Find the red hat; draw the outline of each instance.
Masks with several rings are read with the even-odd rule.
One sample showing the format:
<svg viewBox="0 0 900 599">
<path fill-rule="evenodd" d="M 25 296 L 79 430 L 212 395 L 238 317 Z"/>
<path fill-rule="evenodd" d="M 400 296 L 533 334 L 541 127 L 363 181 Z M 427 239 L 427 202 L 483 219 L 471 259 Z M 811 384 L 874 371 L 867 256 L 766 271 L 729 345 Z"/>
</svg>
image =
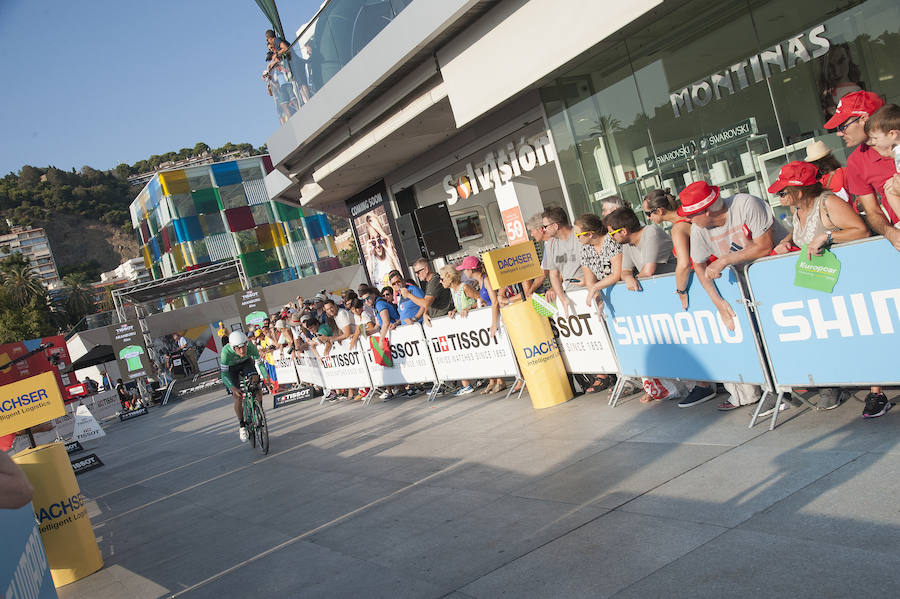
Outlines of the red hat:
<svg viewBox="0 0 900 599">
<path fill-rule="evenodd" d="M 467 256 L 460 265 L 456 266 L 456 271 L 461 271 L 467 269 L 475 269 L 481 266 L 481 262 L 478 257 L 474 256 Z"/>
<path fill-rule="evenodd" d="M 843 96 L 838 103 L 835 114 L 824 125 L 824 129 L 835 129 L 849 119 L 855 116 L 871 116 L 871 114 L 884 105 L 884 101 L 876 94 L 868 91 L 858 91 Z"/>
<path fill-rule="evenodd" d="M 776 193 L 789 186 L 802 186 L 811 185 L 817 182 L 818 178 L 818 169 L 815 165 L 801 161 L 793 161 L 783 166 L 780 171 L 777 180 L 768 188 L 768 192 L 772 194 Z"/>
<path fill-rule="evenodd" d="M 676 211 L 679 216 L 688 217 L 704 211 L 716 201 L 720 194 L 720 188 L 717 186 L 712 186 L 704 181 L 697 181 L 689 185 L 679 193 L 679 197 L 681 204 Z"/>
</svg>

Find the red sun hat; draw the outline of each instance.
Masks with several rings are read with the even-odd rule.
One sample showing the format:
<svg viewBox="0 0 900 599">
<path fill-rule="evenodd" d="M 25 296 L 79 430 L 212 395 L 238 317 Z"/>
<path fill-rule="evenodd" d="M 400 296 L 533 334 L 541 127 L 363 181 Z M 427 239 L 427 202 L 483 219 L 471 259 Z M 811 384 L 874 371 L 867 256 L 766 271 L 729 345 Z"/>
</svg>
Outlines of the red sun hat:
<svg viewBox="0 0 900 599">
<path fill-rule="evenodd" d="M 858 91 L 846 95 L 841 98 L 837 106 L 835 114 L 824 125 L 824 129 L 835 129 L 849 119 L 855 116 L 869 116 L 882 106 L 884 105 L 884 101 L 876 94 L 868 91 Z"/>
<path fill-rule="evenodd" d="M 814 165 L 806 162 L 798 161 L 793 161 L 783 166 L 780 171 L 777 179 L 768 189 L 769 194 L 774 194 L 789 186 L 805 186 L 815 184 L 818 180 L 818 168 Z"/>
<path fill-rule="evenodd" d="M 683 190 L 679 193 L 680 205 L 676 211 L 679 216 L 688 217 L 704 211 L 718 199 L 720 194 L 720 188 L 717 186 L 711 186 L 705 181 L 699 181 L 690 184 Z"/>
<path fill-rule="evenodd" d="M 461 271 L 467 269 L 475 269 L 481 266 L 481 262 L 478 257 L 474 256 L 467 256 L 460 265 L 456 266 L 456 271 Z"/>
</svg>

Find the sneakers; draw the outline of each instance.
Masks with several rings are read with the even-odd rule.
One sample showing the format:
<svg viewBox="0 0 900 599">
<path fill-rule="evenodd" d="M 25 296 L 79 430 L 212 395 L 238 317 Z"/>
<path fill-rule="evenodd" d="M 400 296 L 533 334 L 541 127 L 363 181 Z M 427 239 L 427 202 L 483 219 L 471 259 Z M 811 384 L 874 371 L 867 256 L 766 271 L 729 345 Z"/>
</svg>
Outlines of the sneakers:
<svg viewBox="0 0 900 599">
<path fill-rule="evenodd" d="M 825 410 L 831 410 L 837 408 L 849 398 L 849 392 L 836 388 L 821 388 L 819 391 L 819 396 L 818 407 Z"/>
<path fill-rule="evenodd" d="M 893 407 L 893 403 L 888 401 L 886 397 L 883 393 L 870 393 L 866 396 L 865 403 L 865 407 L 862 414 L 862 418 L 876 418 L 882 416 Z"/>
<path fill-rule="evenodd" d="M 686 408 L 694 406 L 712 399 L 717 395 L 715 388 L 711 387 L 704 387 L 698 385 L 682 400 L 678 404 L 678 408 Z"/>
<path fill-rule="evenodd" d="M 474 392 L 474 388 L 470 385 L 466 385 L 456 391 L 453 395 L 457 397 L 470 394 Z"/>
<path fill-rule="evenodd" d="M 412 386 L 403 393 L 404 396 L 409 397 L 414 397 L 420 394 L 421 391 L 416 387 Z"/>
<path fill-rule="evenodd" d="M 239 436 L 240 440 L 242 443 L 246 443 L 249 439 L 249 432 L 247 428 L 243 426 L 242 425 L 239 429 Z"/>
<path fill-rule="evenodd" d="M 386 390 L 379 395 L 379 399 L 383 400 L 387 400 L 393 397 L 393 393 L 389 390 Z"/>
</svg>

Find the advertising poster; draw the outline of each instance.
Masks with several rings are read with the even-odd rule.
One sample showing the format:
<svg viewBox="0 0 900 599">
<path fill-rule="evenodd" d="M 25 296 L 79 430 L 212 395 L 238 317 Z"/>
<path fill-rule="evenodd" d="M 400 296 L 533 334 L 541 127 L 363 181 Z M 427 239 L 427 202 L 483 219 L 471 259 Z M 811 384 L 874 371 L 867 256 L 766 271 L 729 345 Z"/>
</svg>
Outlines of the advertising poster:
<svg viewBox="0 0 900 599">
<path fill-rule="evenodd" d="M 249 331 L 251 326 L 261 326 L 263 321 L 268 317 L 266 304 L 261 290 L 247 289 L 234 294 L 238 307 L 239 316 L 245 332 Z"/>
<path fill-rule="evenodd" d="M 35 350 L 43 348 L 24 360 L 18 362 L 0 371 L 0 386 L 12 383 L 45 372 L 53 372 L 60 390 L 78 381 L 70 380 L 69 375 L 61 375 L 60 370 L 70 365 L 72 361 L 68 352 L 64 335 L 48 337 L 28 340 L 0 345 L 0 365 L 6 364 Z"/>
<path fill-rule="evenodd" d="M 0 510 L 0 528 L 4 533 L 4 541 L 0 547 L 0 597 L 9 598 L 27 597 L 37 599 L 56 599 L 57 595 L 39 531 L 36 525 L 34 507 L 30 504 L 14 510 Z"/>
<path fill-rule="evenodd" d="M 398 246 L 399 237 L 389 205 L 387 191 L 383 181 L 381 181 L 346 201 L 355 238 L 360 251 L 360 260 L 365 266 L 369 281 L 373 285 L 380 288 L 386 285 L 386 278 L 389 272 L 395 269 L 405 272 L 403 259 Z"/>
<path fill-rule="evenodd" d="M 137 320 L 129 320 L 123 323 L 107 327 L 109 334 L 112 348 L 123 380 L 127 383 L 149 375 L 153 372 L 150 366 L 150 361 L 145 345 L 143 333 Z"/>
</svg>

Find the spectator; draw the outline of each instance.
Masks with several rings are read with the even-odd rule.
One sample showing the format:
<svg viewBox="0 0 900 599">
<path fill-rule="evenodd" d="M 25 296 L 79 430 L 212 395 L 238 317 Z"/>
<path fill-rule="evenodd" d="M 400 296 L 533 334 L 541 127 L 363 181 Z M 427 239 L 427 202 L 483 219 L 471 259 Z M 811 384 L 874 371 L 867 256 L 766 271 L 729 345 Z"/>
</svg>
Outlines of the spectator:
<svg viewBox="0 0 900 599">
<path fill-rule="evenodd" d="M 884 101 L 874 93 L 866 91 L 856 91 L 841 98 L 833 117 L 824 124 L 826 129 L 837 128 L 837 135 L 843 138 L 847 148 L 857 146 L 847 159 L 847 186 L 850 193 L 856 196 L 864 211 L 867 224 L 875 234 L 883 235 L 896 249 L 900 251 L 900 231 L 894 227 L 898 222 L 898 215 L 887 200 L 885 185 L 897 172 L 895 162 L 870 146 L 866 125 L 870 117 L 884 105 Z M 879 417 L 892 407 L 880 387 L 872 387 L 867 397 L 862 417 L 869 418 Z"/>
<path fill-rule="evenodd" d="M 101 379 L 101 390 L 105 391 L 112 389 L 110 378 L 105 370 L 100 371 Z"/>
<path fill-rule="evenodd" d="M 543 263 L 544 243 L 547 239 L 542 226 L 542 214 L 535 214 L 530 217 L 526 223 L 526 230 L 529 236 L 534 242 L 538 258 Z M 548 288 L 547 283 L 548 271 L 544 269 L 542 275 L 523 283 L 523 289 L 526 298 L 531 296 L 534 292 L 540 293 Z"/>
<path fill-rule="evenodd" d="M 417 298 L 410 292 L 401 288 L 400 293 L 403 298 L 413 301 L 419 308 L 415 318 L 417 320 L 423 317 L 434 318 L 447 315 L 452 307 L 452 298 L 449 290 L 441 285 L 440 278 L 432 272 L 428 260 L 421 258 L 413 264 L 413 271 L 419 281 L 425 283 L 424 298 Z"/>
<path fill-rule="evenodd" d="M 843 138 L 847 148 L 857 146 L 847 159 L 847 187 L 850 193 L 855 196 L 864 209 L 866 222 L 875 233 L 884 236 L 896 249 L 900 250 L 900 230 L 893 227 L 898 221 L 898 216 L 885 200 L 885 184 L 897 171 L 893 160 L 880 154 L 869 145 L 865 125 L 871 115 L 885 104 L 874 92 L 858 91 L 844 96 L 840 101 L 834 116 L 824 125 L 828 129 L 837 128 L 837 135 Z"/>
<path fill-rule="evenodd" d="M 440 281 L 443 286 L 450 290 L 454 307 L 449 312 L 448 314 L 452 319 L 458 312 L 463 319 L 467 314 L 469 310 L 475 308 L 480 297 L 478 293 L 470 286 L 462 283 L 460 273 L 454 266 L 448 264 L 440 268 Z M 462 379 L 462 387 L 455 392 L 453 396 L 463 396 L 475 391 L 468 379 Z"/>
<path fill-rule="evenodd" d="M 500 316 L 500 297 L 491 287 L 482 262 L 477 256 L 467 256 L 456 269 L 472 280 L 476 282 L 479 297 L 482 304 L 491 307 L 492 319 L 489 333 L 492 339 L 496 337 Z M 489 379 L 485 389 L 480 393 L 483 395 L 500 392 L 506 388 L 504 381 L 500 378 Z"/>
<path fill-rule="evenodd" d="M 400 319 L 398 310 L 394 305 L 384 299 L 376 288 L 370 286 L 363 295 L 366 304 L 374 310 L 376 323 L 380 327 L 376 336 L 385 341 L 389 339 L 389 332 Z M 385 400 L 391 398 L 394 393 L 394 388 L 388 387 L 378 398 Z"/>
<path fill-rule="evenodd" d="M 644 278 L 659 274 L 663 274 L 675 271 L 675 261 L 672 251 L 673 247 L 671 237 L 655 224 L 647 226 L 642 225 L 634 211 L 629 208 L 619 208 L 606 216 L 606 224 L 610 237 L 622 246 L 622 279 L 630 291 L 641 291 L 640 284 L 635 277 Z"/>
<path fill-rule="evenodd" d="M 394 296 L 393 287 L 389 286 L 384 286 L 381 290 L 381 294 L 384 299 L 389 302 L 396 305 L 396 303 L 394 300 Z"/>
<path fill-rule="evenodd" d="M 868 145 L 876 151 L 882 158 L 894 162 L 894 172 L 890 178 L 884 182 L 884 199 L 894 214 L 900 215 L 900 161 L 900 107 L 893 104 L 886 104 L 873 113 L 871 117 L 866 121 L 865 130 L 868 136 Z"/>
<path fill-rule="evenodd" d="M 664 222 L 671 222 L 672 253 L 676 260 L 675 271 L 675 292 L 679 298 L 683 309 L 687 310 L 689 306 L 689 284 L 692 265 L 690 258 L 691 221 L 677 214 L 675 198 L 666 190 L 656 189 L 647 194 L 642 203 L 642 208 L 647 219 L 655 225 L 660 225 Z M 716 395 L 714 387 L 707 382 L 694 381 L 694 387 L 683 400 L 679 402 L 679 407 L 689 407 L 712 399 Z M 710 291 L 716 295 L 712 299 L 726 324 L 730 323 L 730 330 L 734 327 L 730 309 L 714 285 Z"/>
<path fill-rule="evenodd" d="M 356 298 L 349 301 L 349 308 L 351 313 L 354 317 L 355 330 L 350 341 L 350 349 L 353 350 L 360 336 L 366 336 L 374 333 L 377 329 L 375 321 L 374 311 L 369 309 L 363 300 Z"/>
<path fill-rule="evenodd" d="M 834 156 L 831 150 L 821 140 L 817 140 L 807 146 L 805 161 L 817 167 L 819 179 L 823 186 L 845 201 L 850 202 L 851 198 L 846 186 L 846 170 Z"/>
<path fill-rule="evenodd" d="M 545 243 L 542 269 L 549 271 L 551 286 L 545 297 L 552 302 L 559 298 L 565 315 L 568 316 L 570 302 L 564 290 L 571 284 L 581 285 L 581 261 L 579 245 L 570 225 L 565 210 L 560 207 L 550 207 L 542 213 L 542 228 L 545 235 L 550 239 Z"/>
<path fill-rule="evenodd" d="M 328 317 L 334 320 L 336 327 L 332 334 L 328 339 L 328 343 L 325 350 L 326 356 L 332 344 L 352 337 L 355 330 L 354 320 L 352 314 L 343 308 L 339 308 L 334 300 L 329 299 L 324 304 L 324 310 Z"/>
<path fill-rule="evenodd" d="M 729 198 L 722 198 L 718 187 L 710 185 L 703 180 L 689 185 L 680 193 L 681 205 L 676 212 L 679 216 L 691 218 L 692 223 L 690 245 L 691 257 L 698 280 L 714 302 L 720 297 L 714 282 L 728 265 L 738 266 L 768 255 L 773 251 L 775 244 L 785 236 L 785 230 L 775 219 L 770 207 L 759 198 L 748 194 L 738 194 Z M 759 386 L 743 385 L 725 385 L 731 392 L 730 401 L 719 405 L 719 409 L 724 411 L 759 401 L 760 393 Z M 726 326 L 733 328 L 734 311 L 724 302 L 720 308 L 720 315 Z M 688 407 L 687 400 L 682 400 L 678 407 Z"/>
<path fill-rule="evenodd" d="M 181 351 L 183 356 L 189 363 L 195 376 L 199 374 L 200 370 L 197 360 L 196 351 L 193 345 L 188 343 L 187 339 L 183 337 L 180 333 L 173 333 L 173 339 L 178 347 Z"/>
<path fill-rule="evenodd" d="M 82 382 L 84 385 L 87 392 L 90 395 L 96 394 L 99 389 L 99 384 L 88 376 L 86 376 Z"/>
<path fill-rule="evenodd" d="M 859 215 L 854 212 L 850 206 L 833 193 L 825 190 L 823 184 L 819 181 L 816 167 L 808 162 L 795 161 L 787 164 L 782 168 L 776 181 L 769 187 L 768 191 L 777 195 L 783 205 L 791 209 L 793 227 L 774 249 L 777 254 L 787 253 L 795 246 L 807 246 L 808 255 L 819 255 L 834 243 L 846 242 L 867 237 L 869 233 L 865 224 Z"/>
<path fill-rule="evenodd" d="M 404 280 L 399 270 L 393 270 L 388 274 L 388 278 L 398 300 L 397 306 L 400 322 L 406 324 L 411 324 L 417 322 L 422 322 L 421 317 L 416 318 L 419 313 L 419 306 L 409 298 L 403 296 L 399 291 L 404 288 L 411 296 L 420 299 L 424 299 L 424 293 L 419 287 Z"/>
<path fill-rule="evenodd" d="M 600 218 L 592 213 L 585 213 L 575 220 L 573 228 L 576 239 L 581 245 L 581 259 L 582 279 L 589 292 L 586 304 L 590 306 L 601 290 L 614 284 L 620 280 L 622 259 L 621 246 L 608 234 Z M 599 392 L 610 387 L 615 380 L 613 375 L 597 374 L 589 385 L 585 389 L 585 393 Z"/>
<path fill-rule="evenodd" d="M 116 385 L 116 391 L 123 411 L 129 411 L 135 407 L 138 399 L 137 393 L 133 390 L 126 388 L 122 378 L 118 378 Z"/>
<path fill-rule="evenodd" d="M 290 52 L 290 45 L 282 38 L 278 37 L 274 31 L 270 29 L 265 32 L 267 44 L 271 44 L 275 56 L 279 58 Z"/>
</svg>

